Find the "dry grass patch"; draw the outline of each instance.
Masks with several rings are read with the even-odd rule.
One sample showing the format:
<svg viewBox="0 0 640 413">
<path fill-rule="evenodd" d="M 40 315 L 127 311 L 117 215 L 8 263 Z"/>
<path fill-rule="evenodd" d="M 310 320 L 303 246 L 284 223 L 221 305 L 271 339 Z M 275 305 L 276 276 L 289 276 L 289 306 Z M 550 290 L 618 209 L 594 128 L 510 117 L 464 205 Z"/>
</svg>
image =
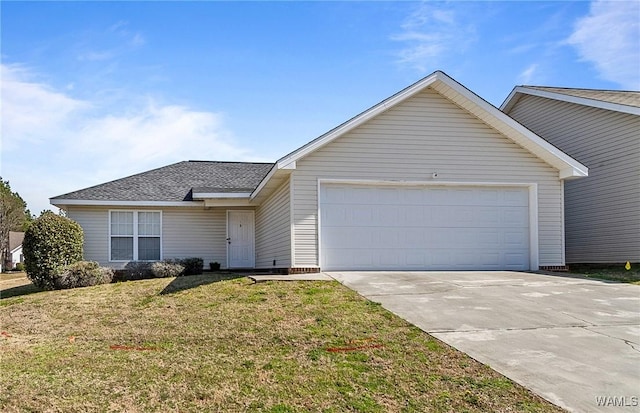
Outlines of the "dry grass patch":
<svg viewBox="0 0 640 413">
<path fill-rule="evenodd" d="M 417 329 L 382 308 L 334 282 L 276 282 L 253 284 L 246 278 L 220 281 L 208 275 L 119 283 L 72 290 L 43 292 L 5 299 L 12 304 L 0 307 L 1 348 L 0 411 L 66 411 L 190 412 L 211 411 L 320 412 L 464 412 L 544 412 L 560 410 L 488 368 Z"/>
</svg>

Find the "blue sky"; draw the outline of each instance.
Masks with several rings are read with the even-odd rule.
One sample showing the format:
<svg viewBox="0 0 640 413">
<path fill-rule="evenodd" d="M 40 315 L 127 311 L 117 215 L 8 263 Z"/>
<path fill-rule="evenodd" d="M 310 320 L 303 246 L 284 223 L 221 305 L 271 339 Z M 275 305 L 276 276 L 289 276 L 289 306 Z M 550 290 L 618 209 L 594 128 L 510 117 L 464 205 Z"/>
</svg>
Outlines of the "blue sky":
<svg viewBox="0 0 640 413">
<path fill-rule="evenodd" d="M 0 173 L 25 200 L 34 214 L 50 207 L 50 197 L 183 160 L 273 161 L 435 70 L 442 70 L 497 107 L 517 84 L 608 89 L 640 90 L 640 2 L 571 1 L 537 2 L 19 2 L 3 1 L 1 5 L 1 87 L 2 147 Z"/>
</svg>

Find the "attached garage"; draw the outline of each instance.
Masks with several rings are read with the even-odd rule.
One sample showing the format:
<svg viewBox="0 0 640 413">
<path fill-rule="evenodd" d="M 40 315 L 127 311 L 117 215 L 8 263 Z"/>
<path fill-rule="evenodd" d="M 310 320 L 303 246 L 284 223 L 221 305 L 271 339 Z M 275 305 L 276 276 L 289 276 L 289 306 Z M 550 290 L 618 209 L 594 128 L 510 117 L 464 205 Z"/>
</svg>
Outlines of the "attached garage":
<svg viewBox="0 0 640 413">
<path fill-rule="evenodd" d="M 198 250 L 206 260 L 221 262 L 224 267 L 253 267 L 297 273 L 350 270 L 531 270 L 564 267 L 564 181 L 587 176 L 587 168 L 527 129 L 443 73 L 437 71 L 270 164 L 189 161 L 183 162 L 53 198 L 52 203 L 63 208 L 85 228 L 86 258 L 117 266 L 124 262 L 109 262 L 109 210 L 162 210 L 161 248 L 162 258 L 180 257 Z"/>
<path fill-rule="evenodd" d="M 530 189 L 526 186 L 474 185 L 422 185 L 323 183 L 320 187 L 320 250 L 321 268 L 328 270 L 527 270 L 532 267 L 532 246 L 537 244 L 536 231 L 531 231 Z"/>
</svg>

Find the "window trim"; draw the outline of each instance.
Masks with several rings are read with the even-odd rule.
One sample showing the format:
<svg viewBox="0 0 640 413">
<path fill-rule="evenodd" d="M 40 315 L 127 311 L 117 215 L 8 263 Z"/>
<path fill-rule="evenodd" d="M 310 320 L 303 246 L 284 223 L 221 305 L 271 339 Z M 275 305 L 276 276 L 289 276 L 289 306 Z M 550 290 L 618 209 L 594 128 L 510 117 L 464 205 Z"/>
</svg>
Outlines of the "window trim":
<svg viewBox="0 0 640 413">
<path fill-rule="evenodd" d="M 160 236 L 155 236 L 143 235 L 142 238 L 157 237 L 160 241 L 160 255 L 158 260 L 144 260 L 147 262 L 152 262 L 161 261 L 163 258 L 163 210 L 132 209 L 110 209 L 108 212 L 108 262 L 120 263 L 124 263 L 132 261 L 139 261 L 138 256 L 138 241 L 140 237 L 138 233 L 138 214 L 142 212 L 148 212 L 159 213 L 160 219 Z M 113 237 L 123 237 L 120 235 L 112 235 L 112 212 L 129 212 L 133 213 L 133 260 L 112 260 L 112 245 L 111 241 Z"/>
</svg>

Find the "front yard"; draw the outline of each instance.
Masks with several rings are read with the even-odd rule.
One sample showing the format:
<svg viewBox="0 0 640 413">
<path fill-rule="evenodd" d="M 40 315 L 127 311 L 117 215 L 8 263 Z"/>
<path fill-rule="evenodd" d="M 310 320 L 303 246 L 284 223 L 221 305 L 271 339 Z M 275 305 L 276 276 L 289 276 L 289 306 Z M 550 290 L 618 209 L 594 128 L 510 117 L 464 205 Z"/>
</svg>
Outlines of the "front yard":
<svg viewBox="0 0 640 413">
<path fill-rule="evenodd" d="M 431 411 L 466 412 L 544 412 L 562 411 L 485 366 L 442 343 L 335 282 L 276 282 L 253 284 L 246 278 L 218 281 L 208 275 L 118 283 L 65 291 L 16 293 L 16 286 L 9 287 L 14 296 L 0 299 L 0 411 L 30 411 L 199 412 L 204 411 L 329 412 L 426 412 Z"/>
</svg>

